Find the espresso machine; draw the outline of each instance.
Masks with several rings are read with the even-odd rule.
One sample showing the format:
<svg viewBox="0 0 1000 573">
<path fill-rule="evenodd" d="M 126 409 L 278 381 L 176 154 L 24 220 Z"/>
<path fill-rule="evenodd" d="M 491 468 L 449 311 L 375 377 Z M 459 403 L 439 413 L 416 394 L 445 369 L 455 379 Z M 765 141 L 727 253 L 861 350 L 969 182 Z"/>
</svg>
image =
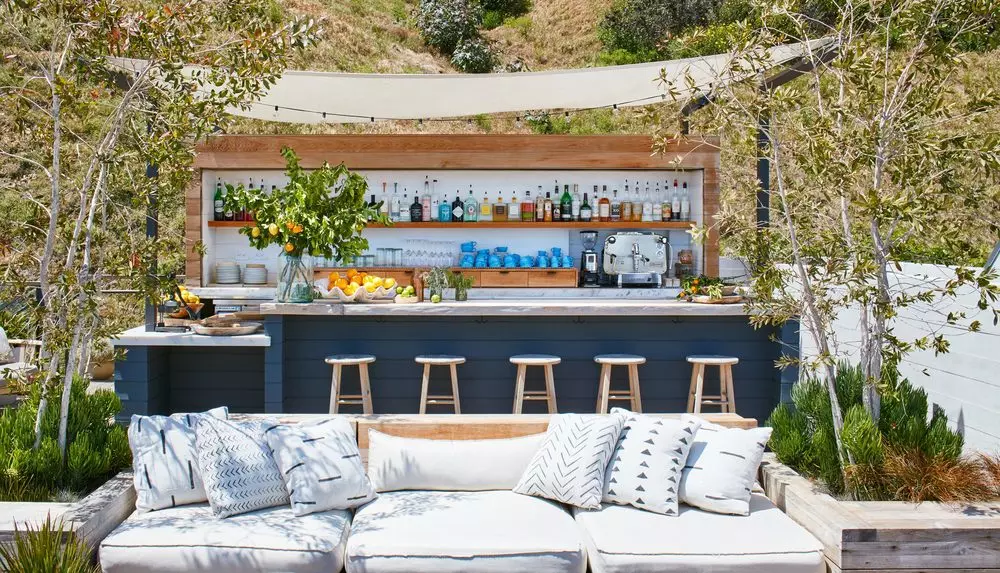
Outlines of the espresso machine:
<svg viewBox="0 0 1000 573">
<path fill-rule="evenodd" d="M 620 287 L 648 287 L 657 288 L 662 286 L 662 281 L 668 270 L 668 262 L 670 258 L 670 246 L 666 237 L 653 233 L 631 232 L 620 232 L 609 235 L 604 242 L 602 269 L 609 285 Z"/>
<path fill-rule="evenodd" d="M 581 265 L 579 282 L 581 287 L 600 287 L 600 272 L 598 258 L 598 254 L 595 249 L 598 237 L 598 231 L 588 230 L 580 232 L 580 237 L 584 248 L 580 257 Z"/>
</svg>

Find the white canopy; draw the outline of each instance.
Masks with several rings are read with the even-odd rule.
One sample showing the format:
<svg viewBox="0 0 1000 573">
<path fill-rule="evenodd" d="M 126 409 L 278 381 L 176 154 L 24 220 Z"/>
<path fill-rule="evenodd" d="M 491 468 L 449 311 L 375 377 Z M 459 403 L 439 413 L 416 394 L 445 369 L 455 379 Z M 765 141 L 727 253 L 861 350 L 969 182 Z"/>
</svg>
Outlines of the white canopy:
<svg viewBox="0 0 1000 573">
<path fill-rule="evenodd" d="M 535 72 L 482 74 L 365 74 L 286 71 L 262 99 L 250 104 L 248 109 L 230 109 L 234 115 L 272 121 L 295 123 L 354 123 L 384 120 L 407 120 L 463 117 L 484 114 L 521 112 L 529 110 L 573 110 L 644 105 L 675 97 L 684 100 L 724 83 L 737 82 L 804 56 L 829 44 L 829 39 L 816 42 L 783 45 L 772 48 L 754 65 L 732 66 L 734 56 L 729 54 L 629 65 Z M 114 63 L 130 71 L 141 69 L 147 62 L 140 60 L 115 59 Z M 659 81 L 661 69 L 668 81 L 667 85 Z"/>
</svg>

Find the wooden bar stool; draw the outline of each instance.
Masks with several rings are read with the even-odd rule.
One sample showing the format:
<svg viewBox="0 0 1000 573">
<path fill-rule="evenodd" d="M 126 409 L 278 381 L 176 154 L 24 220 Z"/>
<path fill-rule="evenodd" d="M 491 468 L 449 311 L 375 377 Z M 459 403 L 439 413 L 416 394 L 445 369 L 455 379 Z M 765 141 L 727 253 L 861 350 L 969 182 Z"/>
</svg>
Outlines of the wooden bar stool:
<svg viewBox="0 0 1000 573">
<path fill-rule="evenodd" d="M 548 411 L 551 415 L 557 413 L 556 397 L 553 371 L 552 366 L 561 363 L 561 358 L 553 355 L 535 354 L 513 355 L 509 361 L 517 366 L 516 385 L 514 399 L 513 414 L 522 414 L 523 402 L 527 400 L 543 400 L 547 402 Z M 542 391 L 525 391 L 526 370 L 528 366 L 542 366 L 544 369 L 546 390 Z"/>
<path fill-rule="evenodd" d="M 337 414 L 340 405 L 363 405 L 363 414 L 372 414 L 373 412 L 370 390 L 370 382 L 368 372 L 368 365 L 376 360 L 375 356 L 366 354 L 357 354 L 355 355 L 333 355 L 325 358 L 325 362 L 333 366 L 333 373 L 331 385 L 331 393 L 329 409 L 329 414 Z M 361 394 L 351 395 L 341 395 L 341 371 L 343 366 L 359 366 L 360 388 Z"/>
<path fill-rule="evenodd" d="M 638 365 L 646 363 L 646 358 L 638 355 L 624 354 L 606 354 L 595 356 L 594 361 L 601 365 L 599 381 L 597 413 L 608 413 L 609 401 L 629 401 L 632 412 L 642 413 L 640 388 L 638 374 Z M 616 390 L 611 389 L 611 372 L 613 366 L 626 366 L 628 370 L 629 386 L 628 391 Z"/>
<path fill-rule="evenodd" d="M 720 406 L 723 413 L 736 413 L 735 395 L 733 389 L 732 365 L 737 364 L 740 360 L 735 357 L 716 355 L 696 355 L 687 357 L 687 361 L 693 364 L 692 371 L 689 397 L 687 405 L 687 413 L 700 413 L 702 405 L 715 405 Z M 704 395 L 703 390 L 705 366 L 718 366 L 720 370 L 720 395 Z"/>
<path fill-rule="evenodd" d="M 425 414 L 427 405 L 443 405 L 448 404 L 453 405 L 455 414 L 461 414 L 457 370 L 457 365 L 465 363 L 466 359 L 460 356 L 448 355 L 420 355 L 415 357 L 416 363 L 424 365 L 423 371 L 421 396 L 419 410 L 419 414 Z M 428 395 L 431 366 L 449 366 L 451 378 L 452 395 Z"/>
</svg>

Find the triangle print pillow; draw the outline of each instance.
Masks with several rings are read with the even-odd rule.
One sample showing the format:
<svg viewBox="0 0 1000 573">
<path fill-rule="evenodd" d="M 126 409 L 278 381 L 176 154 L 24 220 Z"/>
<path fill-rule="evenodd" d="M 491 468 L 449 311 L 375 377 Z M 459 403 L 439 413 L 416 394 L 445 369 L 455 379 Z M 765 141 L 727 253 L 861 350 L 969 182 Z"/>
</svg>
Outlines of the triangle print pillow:
<svg viewBox="0 0 1000 573">
<path fill-rule="evenodd" d="M 604 502 L 622 505 L 631 505 L 640 509 L 671 516 L 678 515 L 680 483 L 687 458 L 700 425 L 700 420 L 693 417 L 682 419 L 671 419 L 633 413 L 623 409 L 613 409 L 611 414 L 624 419 L 624 425 L 614 453 L 606 471 L 603 498 Z"/>
</svg>

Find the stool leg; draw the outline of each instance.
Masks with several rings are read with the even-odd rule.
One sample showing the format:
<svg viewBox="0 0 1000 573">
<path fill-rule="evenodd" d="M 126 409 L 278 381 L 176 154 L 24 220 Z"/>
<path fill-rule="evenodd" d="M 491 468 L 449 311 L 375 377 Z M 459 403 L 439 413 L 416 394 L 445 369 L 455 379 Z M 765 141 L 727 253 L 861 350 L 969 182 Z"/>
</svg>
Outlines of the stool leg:
<svg viewBox="0 0 1000 573">
<path fill-rule="evenodd" d="M 728 412 L 729 402 L 728 390 L 725 367 L 724 365 L 720 365 L 719 369 L 720 391 L 719 393 L 720 397 L 720 412 L 724 413 Z"/>
<path fill-rule="evenodd" d="M 611 364 L 602 364 L 599 377 L 598 401 L 597 406 L 597 413 L 599 414 L 608 412 L 611 376 Z"/>
<path fill-rule="evenodd" d="M 630 364 L 628 367 L 629 381 L 631 400 L 632 411 L 638 413 L 642 412 L 641 398 L 638 371 L 638 365 L 634 364 Z"/>
<path fill-rule="evenodd" d="M 513 409 L 513 414 L 521 414 L 523 405 L 524 391 L 526 372 L 526 366 L 523 364 L 519 364 L 517 368 L 516 382 Z"/>
<path fill-rule="evenodd" d="M 363 406 L 363 412 L 367 415 L 373 414 L 373 410 L 370 392 L 370 383 L 367 364 L 360 364 L 360 375 Z"/>
<path fill-rule="evenodd" d="M 455 414 L 461 414 L 457 370 L 457 366 L 454 364 L 449 364 L 450 368 L 452 387 L 452 391 L 454 406 L 454 410 Z"/>
<path fill-rule="evenodd" d="M 553 414 L 557 413 L 557 407 L 555 390 L 553 368 L 551 364 L 546 364 L 544 367 L 545 372 L 547 400 L 549 413 Z"/>
<path fill-rule="evenodd" d="M 419 414 L 425 414 L 427 406 L 427 399 L 429 388 L 430 364 L 424 364 L 422 379 L 421 395 L 419 409 Z"/>
<path fill-rule="evenodd" d="M 337 414 L 339 406 L 340 385 L 341 379 L 341 365 L 337 364 L 333 364 L 333 371 L 331 383 L 331 391 L 329 407 L 329 414 Z"/>
<path fill-rule="evenodd" d="M 705 366 L 699 363 L 696 367 L 696 386 L 694 400 L 694 413 L 700 413 L 702 405 L 703 386 L 704 380 Z"/>
<path fill-rule="evenodd" d="M 731 365 L 725 365 L 724 370 L 726 375 L 727 393 L 727 400 L 728 412 L 732 413 L 736 413 L 736 407 L 732 369 Z"/>
<path fill-rule="evenodd" d="M 697 382 L 697 375 L 699 364 L 692 364 L 691 376 L 689 390 L 689 396 L 687 404 L 687 413 L 694 413 L 694 405 Z"/>
</svg>

